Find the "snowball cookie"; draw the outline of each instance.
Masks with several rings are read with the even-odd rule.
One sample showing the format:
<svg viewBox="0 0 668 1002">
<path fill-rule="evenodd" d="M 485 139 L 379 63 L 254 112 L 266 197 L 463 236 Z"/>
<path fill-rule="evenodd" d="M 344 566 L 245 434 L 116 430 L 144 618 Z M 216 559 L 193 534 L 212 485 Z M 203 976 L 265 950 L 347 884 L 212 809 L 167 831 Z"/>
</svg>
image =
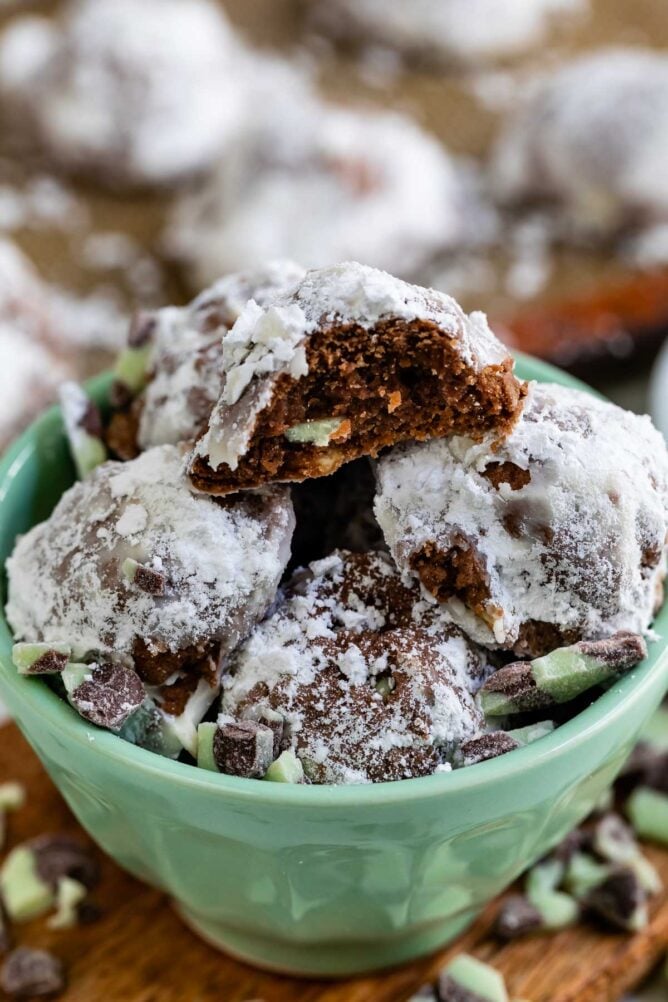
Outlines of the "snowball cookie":
<svg viewBox="0 0 668 1002">
<path fill-rule="evenodd" d="M 483 314 L 465 314 L 453 299 L 442 293 L 410 285 L 384 273 L 353 262 L 310 272 L 294 290 L 280 296 L 264 309 L 251 300 L 223 342 L 222 359 L 223 387 L 206 432 L 194 448 L 189 474 L 198 490 L 223 494 L 274 481 L 297 481 L 331 474 L 346 462 L 409 438 L 421 440 L 455 431 L 479 437 L 488 430 L 500 436 L 508 432 L 520 412 L 525 386 L 514 376 L 512 358 L 490 330 Z"/>
<path fill-rule="evenodd" d="M 129 332 L 128 350 L 135 353 L 145 371 L 146 386 L 128 408 L 124 384 L 114 386 L 114 395 L 124 406 L 121 413 L 112 418 L 107 440 L 114 451 L 123 458 L 132 457 L 140 451 L 156 445 L 193 441 L 205 430 L 208 419 L 221 391 L 222 340 L 250 299 L 264 307 L 280 292 L 293 288 L 304 275 L 304 269 L 290 261 L 275 261 L 245 272 L 230 275 L 216 282 L 186 307 L 166 307 L 150 313 L 142 312 L 135 317 Z"/>
<path fill-rule="evenodd" d="M 14 435 L 53 398 L 59 381 L 68 377 L 69 367 L 52 322 L 47 291 L 28 259 L 10 241 L 0 240 L 0 355 L 2 362 L 0 369 L 0 448 L 6 446 Z"/>
<path fill-rule="evenodd" d="M 7 615 L 17 640 L 68 643 L 75 661 L 91 657 L 133 667 L 146 682 L 159 685 L 180 671 L 197 670 L 202 661 L 212 657 L 216 664 L 233 649 L 273 601 L 281 574 L 289 558 L 294 516 L 288 492 L 279 488 L 251 494 L 231 503 L 221 503 L 191 492 L 183 475 L 183 456 L 177 447 L 165 446 L 152 449 L 127 464 L 107 462 L 64 494 L 50 518 L 21 537 L 7 563 L 9 581 Z"/>
<path fill-rule="evenodd" d="M 0 91 L 20 122 L 26 120 L 51 158 L 66 167 L 119 185 L 170 184 L 205 168 L 224 149 L 241 115 L 242 89 L 238 83 L 241 47 L 220 8 L 209 0 L 70 0 L 58 22 L 31 15 L 12 21 L 0 44 Z"/>
<path fill-rule="evenodd" d="M 668 186 L 666 182 L 666 161 L 668 157 L 668 55 L 646 50 L 614 49 L 583 56 L 555 72 L 540 84 L 520 112 L 507 123 L 498 143 L 493 164 L 493 180 L 499 197 L 508 201 L 547 199 L 560 208 L 570 229 L 585 235 L 607 236 L 628 225 L 668 220 Z"/>
<path fill-rule="evenodd" d="M 379 553 L 351 554 L 341 550 L 295 574 L 275 612 L 259 625 L 233 656 L 224 675 L 220 723 L 247 718 L 261 718 L 269 709 L 283 718 L 282 748 L 291 748 L 302 761 L 307 778 L 314 783 L 364 783 L 426 775 L 451 756 L 458 745 L 478 732 L 483 721 L 471 695 L 485 679 L 485 665 L 481 656 L 436 604 L 424 602 L 416 586 L 405 587 L 389 556 Z"/>
<path fill-rule="evenodd" d="M 394 48 L 411 56 L 424 56 L 438 62 L 472 63 L 514 55 L 540 42 L 558 17 L 576 11 L 585 6 L 587 0 L 313 0 L 315 23 L 335 35 L 356 40 L 362 38 Z"/>
<path fill-rule="evenodd" d="M 291 98 L 281 100 L 278 111 L 275 96 L 254 104 L 254 112 L 210 180 L 195 194 L 186 194 L 176 208 L 165 240 L 170 254 L 184 264 L 198 289 L 226 272 L 251 267 L 268 258 L 290 257 L 309 267 L 321 267 L 349 259 L 410 276 L 440 250 L 453 248 L 465 236 L 467 196 L 462 178 L 444 147 L 409 117 L 399 113 L 340 107 L 322 102 L 307 88 L 295 87 Z"/>
<path fill-rule="evenodd" d="M 668 498 L 668 455 L 664 442 L 647 417 L 639 417 L 578 390 L 547 384 L 532 384 L 522 418 L 508 439 L 496 449 L 490 436 L 479 443 L 460 437 L 396 449 L 378 461 L 376 515 L 394 557 L 407 578 L 418 578 L 468 635 L 487 646 L 513 649 L 518 654 L 536 656 L 581 639 L 602 639 L 618 631 L 645 632 L 663 595 Z"/>
</svg>

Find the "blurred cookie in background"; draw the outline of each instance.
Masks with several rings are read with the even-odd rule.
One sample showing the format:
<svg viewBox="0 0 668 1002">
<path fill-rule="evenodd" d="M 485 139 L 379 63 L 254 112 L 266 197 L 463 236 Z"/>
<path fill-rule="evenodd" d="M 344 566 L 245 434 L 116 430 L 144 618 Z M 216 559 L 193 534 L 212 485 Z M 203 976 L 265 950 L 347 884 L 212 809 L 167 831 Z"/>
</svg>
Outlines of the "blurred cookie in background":
<svg viewBox="0 0 668 1002">
<path fill-rule="evenodd" d="M 43 282 L 25 255 L 13 243 L 0 239 L 0 448 L 4 448 L 15 434 L 55 398 L 58 383 L 70 377 L 89 375 L 120 341 L 125 321 L 110 302 L 99 299 L 78 299 Z"/>
<path fill-rule="evenodd" d="M 313 0 L 310 4 L 310 21 L 316 27 L 335 37 L 349 42 L 379 44 L 398 51 L 411 59 L 439 65 L 468 65 L 512 57 L 543 42 L 557 24 L 562 25 L 564 16 L 587 9 L 587 0 Z"/>
<path fill-rule="evenodd" d="M 410 277 L 438 251 L 458 245 L 473 217 L 472 194 L 462 175 L 462 170 L 437 139 L 404 113 L 345 106 L 325 102 L 303 85 L 288 94 L 255 103 L 255 113 L 208 181 L 178 201 L 165 238 L 168 254 L 184 264 L 195 289 L 227 272 L 252 267 L 264 259 L 290 257 L 309 267 L 321 267 L 351 259 Z"/>
<path fill-rule="evenodd" d="M 492 183 L 500 200 L 517 208 L 540 203 L 552 210 L 562 239 L 598 242 L 613 238 L 626 238 L 647 226 L 668 225 L 668 55 L 644 49 L 618 48 L 587 54 L 560 68 L 540 82 L 503 127 L 492 161 Z M 668 231 L 664 245 L 668 260 Z"/>
<path fill-rule="evenodd" d="M 245 49 L 219 6 L 209 0 L 69 0 L 56 20 L 29 15 L 11 20 L 0 41 L 0 93 L 15 129 L 28 132 L 53 164 L 84 175 L 89 180 L 119 186 L 170 185 L 206 168 L 224 149 L 242 111 L 241 65 Z"/>
</svg>

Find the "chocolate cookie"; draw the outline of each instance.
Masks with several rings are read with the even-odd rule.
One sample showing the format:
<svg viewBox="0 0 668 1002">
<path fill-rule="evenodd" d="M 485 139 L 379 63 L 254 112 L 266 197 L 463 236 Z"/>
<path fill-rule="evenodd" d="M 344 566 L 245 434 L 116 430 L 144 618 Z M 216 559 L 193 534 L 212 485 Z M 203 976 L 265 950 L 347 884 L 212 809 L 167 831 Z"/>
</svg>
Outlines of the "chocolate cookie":
<svg viewBox="0 0 668 1002">
<path fill-rule="evenodd" d="M 275 261 L 246 272 L 230 275 L 216 282 L 185 307 L 168 307 L 152 312 L 143 312 L 135 316 L 129 331 L 127 348 L 119 360 L 117 379 L 111 395 L 121 406 L 112 417 L 107 433 L 107 442 L 121 458 L 132 458 L 140 451 L 153 446 L 194 440 L 205 430 L 208 419 L 221 391 L 222 340 L 250 299 L 263 306 L 281 292 L 294 287 L 304 274 L 302 267 L 288 261 Z"/>
<path fill-rule="evenodd" d="M 183 475 L 183 454 L 174 446 L 155 447 L 128 464 L 106 463 L 64 494 L 50 518 L 20 538 L 7 564 L 9 583 L 7 614 L 18 639 L 53 642 L 65 638 L 71 649 L 71 661 L 109 662 L 134 669 L 149 686 L 173 685 L 182 673 L 195 678 L 171 698 L 177 713 L 202 677 L 216 685 L 219 660 L 228 654 L 271 604 L 288 557 L 294 517 L 288 493 L 280 488 L 249 494 L 236 501 L 223 503 L 192 493 Z"/>
<path fill-rule="evenodd" d="M 478 733 L 483 723 L 472 696 L 486 675 L 486 661 L 436 604 L 423 600 L 417 587 L 405 587 L 388 555 L 380 553 L 353 554 L 339 551 L 295 574 L 275 612 L 258 626 L 232 657 L 223 680 L 221 724 L 249 719 L 263 721 L 260 712 L 270 710 L 284 718 L 279 747 L 292 750 L 300 758 L 308 781 L 318 783 L 352 783 L 385 781 L 429 774 L 453 754 L 458 745 Z"/>
<path fill-rule="evenodd" d="M 491 431 L 499 439 L 508 433 L 519 415 L 526 387 L 513 375 L 513 360 L 489 329 L 483 314 L 466 315 L 454 300 L 444 294 L 414 286 L 362 265 L 351 263 L 308 273 L 295 290 L 278 297 L 264 309 L 251 301 L 223 341 L 223 388 L 207 429 L 191 454 L 190 477 L 197 488 L 210 493 L 225 494 L 271 482 L 296 481 L 329 475 L 345 463 L 407 439 L 422 440 L 454 432 L 478 438 Z"/>
<path fill-rule="evenodd" d="M 376 515 L 395 559 L 403 571 L 415 577 L 440 601 L 456 623 L 477 642 L 535 656 L 581 639 L 600 639 L 619 631 L 646 632 L 663 593 L 668 505 L 668 455 L 664 442 L 647 417 L 637 416 L 578 390 L 536 383 L 531 387 L 522 418 L 506 441 L 496 448 L 490 436 L 478 444 L 463 436 L 395 449 L 379 460 Z"/>
</svg>

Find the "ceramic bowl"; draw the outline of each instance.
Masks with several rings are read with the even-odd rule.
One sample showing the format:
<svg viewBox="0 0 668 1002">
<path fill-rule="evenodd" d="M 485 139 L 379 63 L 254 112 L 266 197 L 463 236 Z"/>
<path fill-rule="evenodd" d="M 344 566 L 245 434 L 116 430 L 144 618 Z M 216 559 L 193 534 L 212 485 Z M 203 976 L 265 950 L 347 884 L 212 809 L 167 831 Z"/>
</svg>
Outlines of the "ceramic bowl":
<svg viewBox="0 0 668 1002">
<path fill-rule="evenodd" d="M 326 787 L 273 784 L 210 773 L 156 756 L 86 723 L 39 679 L 18 677 L 11 660 L 12 637 L 4 618 L 0 622 L 0 690 L 18 724 L 81 824 L 119 865 L 170 895 L 186 922 L 215 945 L 254 964 L 295 974 L 339 976 L 393 965 L 436 949 L 461 932 L 485 905 L 587 815 L 619 771 L 642 726 L 662 698 L 668 684 L 668 655 L 663 641 L 652 644 L 649 659 L 555 733 L 501 758 L 447 774 L 370 786 Z M 47 516 L 73 477 L 57 409 L 44 414 L 11 448 L 0 467 L 0 554 L 4 563 L 17 535 Z M 571 384 L 575 381 L 538 361 L 519 359 L 521 376 Z M 90 384 L 94 396 L 103 402 L 110 382 L 104 377 Z M 659 635 L 668 636 L 668 608 L 663 609 L 656 624 Z"/>
</svg>

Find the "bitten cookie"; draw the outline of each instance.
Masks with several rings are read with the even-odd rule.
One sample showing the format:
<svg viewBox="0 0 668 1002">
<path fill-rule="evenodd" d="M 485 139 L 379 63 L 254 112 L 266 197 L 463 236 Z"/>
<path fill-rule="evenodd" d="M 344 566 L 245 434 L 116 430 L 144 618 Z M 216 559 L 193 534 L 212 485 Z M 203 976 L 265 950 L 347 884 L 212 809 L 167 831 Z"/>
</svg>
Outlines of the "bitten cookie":
<svg viewBox="0 0 668 1002">
<path fill-rule="evenodd" d="M 300 758 L 308 781 L 319 783 L 366 783 L 430 774 L 455 751 L 457 746 L 478 732 L 483 722 L 472 696 L 485 678 L 486 668 L 480 653 L 434 604 L 423 601 L 416 586 L 405 587 L 388 555 L 377 553 L 351 554 L 341 550 L 295 574 L 275 612 L 257 627 L 232 658 L 223 680 L 221 724 L 231 721 L 271 719 L 278 731 L 280 749 L 290 749 Z"/>
<path fill-rule="evenodd" d="M 540 42 L 559 17 L 584 7 L 586 0 L 315 0 L 312 4 L 314 23 L 336 36 L 357 41 L 361 38 L 392 47 L 411 57 L 424 57 L 440 63 L 476 63 L 514 55 Z"/>
<path fill-rule="evenodd" d="M 109 443 L 117 455 L 127 459 L 152 446 L 195 440 L 205 430 L 208 419 L 221 391 L 222 341 L 250 299 L 263 307 L 281 292 L 293 288 L 304 275 L 304 269 L 290 261 L 278 261 L 222 278 L 185 307 L 167 307 L 151 313 L 143 312 L 135 317 L 129 332 L 127 349 L 120 361 L 118 376 L 112 394 L 123 407 L 111 420 L 107 435 Z M 129 364 L 132 387 L 125 384 L 122 377 L 128 378 Z M 138 386 L 144 387 L 132 400 L 132 391 Z"/>
<path fill-rule="evenodd" d="M 478 443 L 462 436 L 394 449 L 378 462 L 375 512 L 393 556 L 408 579 L 416 579 L 441 602 L 456 623 L 478 642 L 535 656 L 580 639 L 601 639 L 618 631 L 645 632 L 663 595 L 668 504 L 668 455 L 664 441 L 649 421 L 580 391 L 546 384 L 532 384 L 522 417 L 507 440 L 495 449 L 490 437 Z"/>
<path fill-rule="evenodd" d="M 29 15 L 13 21 L 0 41 L 0 91 L 19 128 L 29 128 L 49 156 L 61 166 L 116 185 L 171 184 L 205 168 L 222 152 L 241 114 L 242 88 L 238 84 L 241 47 L 220 8 L 207 0 L 69 0 L 59 21 Z"/>
<path fill-rule="evenodd" d="M 179 449 L 167 445 L 150 450 L 129 464 L 105 463 L 65 493 L 49 519 L 30 530 L 17 544 L 6 565 L 9 579 L 7 613 L 17 640 L 67 644 L 73 660 L 95 659 L 133 668 L 147 684 L 158 685 L 211 662 L 214 677 L 220 663 L 272 603 L 289 554 L 294 519 L 288 491 L 274 488 L 225 504 L 191 492 L 183 474 L 183 457 Z"/>
<path fill-rule="evenodd" d="M 502 131 L 493 161 L 492 175 L 498 196 L 505 201 L 547 200 L 560 211 L 567 227 L 577 235 L 605 237 L 616 234 L 625 226 L 668 221 L 668 187 L 665 182 L 668 141 L 668 56 L 647 50 L 611 49 L 580 57 L 546 78 Z"/>
<path fill-rule="evenodd" d="M 466 433 L 477 439 L 489 431 L 500 438 L 507 434 L 520 413 L 525 387 L 513 374 L 513 360 L 492 333 L 482 313 L 465 314 L 453 299 L 436 291 L 413 286 L 368 267 L 351 263 L 309 272 L 296 289 L 263 308 L 251 300 L 223 342 L 222 362 L 223 388 L 204 435 L 191 456 L 190 473 L 194 486 L 207 492 L 224 494 L 269 482 L 294 481 L 331 474 L 344 463 L 407 439 L 422 440 L 450 433 Z"/>
</svg>

